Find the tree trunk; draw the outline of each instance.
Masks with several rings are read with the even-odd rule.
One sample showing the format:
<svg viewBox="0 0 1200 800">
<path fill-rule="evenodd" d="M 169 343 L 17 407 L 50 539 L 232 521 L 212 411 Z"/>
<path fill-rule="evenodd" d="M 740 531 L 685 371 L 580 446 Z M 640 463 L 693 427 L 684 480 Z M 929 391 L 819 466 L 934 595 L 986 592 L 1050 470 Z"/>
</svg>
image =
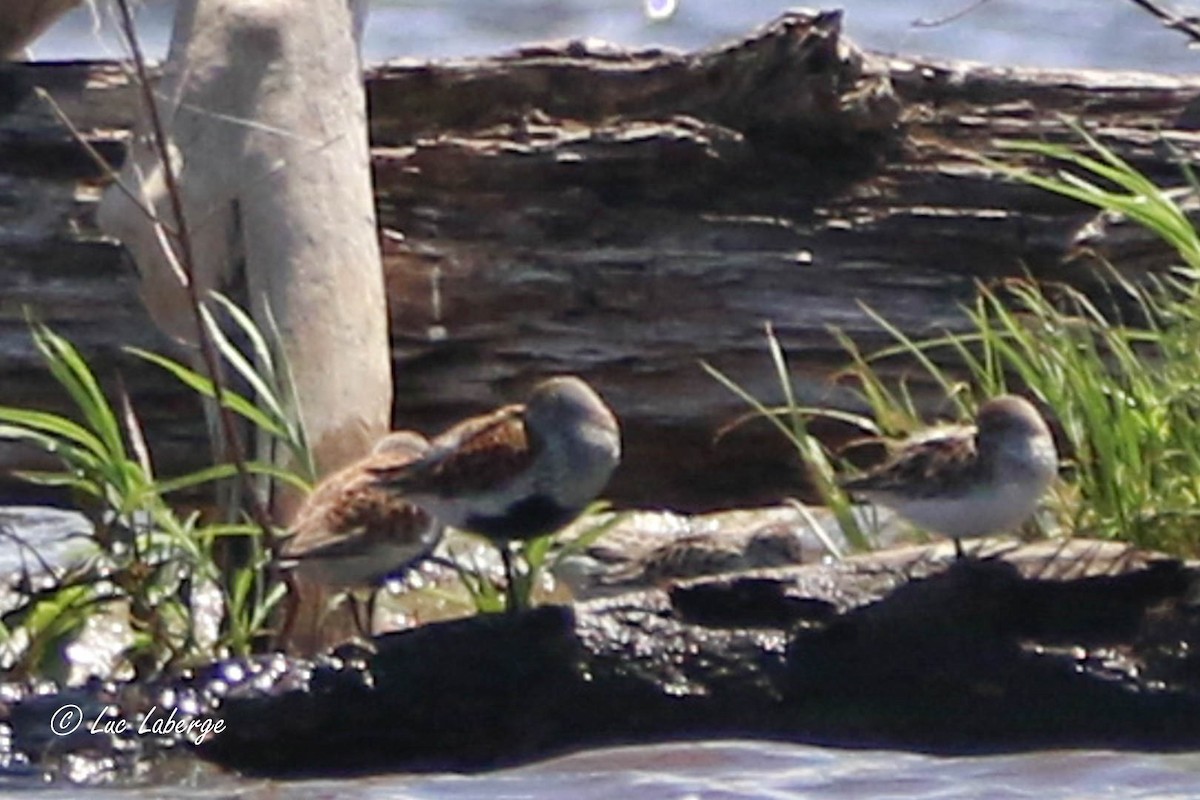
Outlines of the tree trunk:
<svg viewBox="0 0 1200 800">
<path fill-rule="evenodd" d="M 21 55 L 29 44 L 47 29 L 61 16 L 80 4 L 81 0 L 5 0 L 4 6 L 0 10 L 0 60 L 16 58 Z"/>
<path fill-rule="evenodd" d="M 157 89 L 168 100 L 159 107 L 175 157 L 185 221 L 191 237 L 197 289 L 205 301 L 212 291 L 245 293 L 241 299 L 266 335 L 277 324 L 283 350 L 295 378 L 301 413 L 321 474 L 362 455 L 388 427 L 392 384 L 387 349 L 387 320 L 372 201 L 363 97 L 351 11 L 346 3 L 322 3 L 314 13 L 297 15 L 291 2 L 257 3 L 249 8 L 235 0 L 191 0 L 178 8 L 172 48 Z M 141 296 L 159 328 L 192 347 L 196 342 L 195 320 L 179 270 L 180 248 L 168 253 L 164 243 L 178 244 L 143 211 L 147 206 L 168 229 L 176 227 L 159 154 L 148 119 L 142 122 L 117 186 L 109 187 L 98 209 L 101 226 L 130 249 L 139 267 Z M 280 516 L 289 517 L 287 502 Z"/>
<path fill-rule="evenodd" d="M 127 246 L 138 266 L 140 296 L 159 329 L 193 349 L 197 347 L 196 319 L 180 265 L 190 265 L 200 300 L 220 318 L 220 307 L 208 301 L 212 291 L 232 295 L 252 316 L 266 337 L 278 334 L 277 373 L 290 376 L 319 475 L 328 473 L 363 455 L 388 428 L 392 397 L 386 306 L 375 220 L 355 13 L 347 3 L 320 3 L 301 15 L 290 0 L 246 4 L 238 0 L 188 0 L 178 6 L 171 50 L 157 85 L 158 111 L 171 150 L 184 220 L 177 220 L 153 120 L 144 112 L 117 185 L 108 187 L 97 211 L 101 228 Z M 351 626 L 348 615 L 326 616 L 327 593 L 317 584 L 297 588 L 292 645 L 305 653 L 317 649 L 324 631 L 333 637 Z M 242 457 L 295 468 L 290 452 L 247 424 L 238 439 L 251 444 Z M 278 521 L 289 521 L 302 497 L 282 487 L 268 500 Z M 217 460 L 230 461 L 232 457 L 214 406 L 207 409 Z M 227 369 L 221 381 L 247 394 L 249 385 Z M 204 375 L 208 364 L 194 352 L 191 363 Z"/>
<path fill-rule="evenodd" d="M 375 175 L 396 378 L 395 425 L 435 432 L 463 415 L 522 397 L 534 380 L 553 372 L 579 373 L 598 387 L 623 421 L 626 456 L 608 491 L 617 502 L 694 509 L 769 502 L 796 492 L 803 476 L 795 455 L 768 425 L 750 424 L 718 439 L 715 432 L 747 409 L 696 365 L 706 359 L 769 404 L 783 400 L 763 343 L 762 324 L 771 321 L 789 354 L 800 400 L 852 407 L 856 400 L 828 378 L 847 360 L 827 328 L 836 325 L 868 348 L 888 339 L 859 306 L 867 303 L 912 336 L 960 329 L 976 282 L 1022 273 L 1099 287 L 1082 244 L 1101 250 L 1134 277 L 1171 264 L 1171 255 L 1135 232 L 1086 230 L 1092 210 L 1004 178 L 976 157 L 1015 159 L 999 145 L 1017 139 L 1076 141 L 1063 117 L 1075 118 L 1158 183 L 1183 183 L 1164 141 L 1187 149 L 1194 138 L 1200 79 L 1121 73 L 1036 71 L 886 58 L 860 52 L 840 37 L 840 16 L 793 13 L 739 42 L 694 54 L 592 48 L 584 43 L 535 47 L 492 59 L 383 65 L 367 71 Z M 119 249 L 99 235 L 93 222 L 99 173 L 30 90 L 45 85 L 92 144 L 119 161 L 138 101 L 120 69 L 104 65 L 7 65 L 0 69 L 0 95 L 9 98 L 0 126 L 0 352 L 5 352 L 0 401 L 51 407 L 63 402 L 32 355 L 20 310 L 26 304 L 79 343 L 104 374 L 119 360 L 165 474 L 198 462 L 203 429 L 184 390 L 115 352 L 118 344 L 161 345 L 147 330 Z M 322 153 L 296 142 L 292 159 L 317 159 Z M 353 274 L 360 262 L 338 256 L 338 274 Z M 0 463 L 28 463 L 28 456 L 0 451 Z M 331 351 L 349 359 L 348 341 Z M 932 405 L 937 393 L 916 382 Z"/>
</svg>

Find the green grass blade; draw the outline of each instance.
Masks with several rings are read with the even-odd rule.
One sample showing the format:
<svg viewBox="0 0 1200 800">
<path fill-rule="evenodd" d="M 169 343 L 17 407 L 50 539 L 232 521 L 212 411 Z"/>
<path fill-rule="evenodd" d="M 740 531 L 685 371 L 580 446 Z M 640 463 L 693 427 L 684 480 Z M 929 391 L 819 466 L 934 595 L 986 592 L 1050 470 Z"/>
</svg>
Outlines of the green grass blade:
<svg viewBox="0 0 1200 800">
<path fill-rule="evenodd" d="M 190 489 L 210 482 L 233 478 L 239 475 L 235 464 L 219 464 L 170 479 L 160 480 L 157 484 L 160 493 L 167 494 L 186 489 Z M 290 470 L 261 462 L 253 461 L 244 464 L 251 474 L 263 475 L 277 479 L 303 492 L 310 492 L 313 486 Z"/>
<path fill-rule="evenodd" d="M 278 399 L 255 367 L 245 357 L 230 340 L 212 315 L 207 309 L 203 309 L 203 315 L 211 336 L 221 354 L 252 389 L 257 402 L 266 406 L 265 414 L 269 416 L 277 427 L 283 428 L 281 421 L 286 418 L 279 404 Z"/>
<path fill-rule="evenodd" d="M 0 438 L 24 439 L 52 451 L 67 450 L 89 454 L 78 459 L 90 463 L 108 456 L 108 452 L 103 442 L 89 431 L 73 421 L 52 413 L 7 407 L 0 407 Z"/>
<path fill-rule="evenodd" d="M 117 419 L 93 374 L 73 345 L 40 323 L 32 323 L 35 344 L 44 357 L 53 376 L 66 390 L 85 418 L 93 434 L 102 442 L 105 449 L 115 458 L 125 458 L 125 450 Z"/>
<path fill-rule="evenodd" d="M 160 367 L 174 376 L 182 383 L 198 393 L 210 399 L 216 398 L 211 379 L 171 359 L 149 351 L 131 347 L 126 350 L 134 355 Z M 226 389 L 223 394 L 226 407 L 238 414 L 271 435 L 281 438 L 286 437 L 286 431 L 278 425 L 275 419 L 265 413 L 240 394 Z"/>
</svg>

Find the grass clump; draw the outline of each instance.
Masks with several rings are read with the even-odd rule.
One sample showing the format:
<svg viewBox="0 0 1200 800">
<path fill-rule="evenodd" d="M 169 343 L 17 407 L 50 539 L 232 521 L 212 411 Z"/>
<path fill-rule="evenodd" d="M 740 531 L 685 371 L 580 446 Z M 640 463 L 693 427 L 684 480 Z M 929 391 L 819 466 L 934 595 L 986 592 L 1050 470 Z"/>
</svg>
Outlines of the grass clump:
<svg viewBox="0 0 1200 800">
<path fill-rule="evenodd" d="M 1089 153 L 1079 153 L 1067 146 L 1032 142 L 1009 145 L 1012 149 L 1057 161 L 1061 168 L 1050 177 L 1008 165 L 991 164 L 1011 177 L 1091 205 L 1145 227 L 1177 252 L 1181 266 L 1137 286 L 1112 270 L 1107 277 L 1113 293 L 1103 305 L 1076 289 L 1022 278 L 980 287 L 975 302 L 966 309 L 971 331 L 919 340 L 909 337 L 870 309 L 865 309 L 897 342 L 880 352 L 865 355 L 848 337 L 836 332 L 851 361 L 843 373 L 873 414 L 877 434 L 910 433 L 922 424 L 908 387 L 889 385 L 877 369 L 882 361 L 903 356 L 933 380 L 963 419 L 971 417 L 981 400 L 1004 392 L 1021 391 L 1040 400 L 1060 424 L 1065 470 L 1058 492 L 1057 514 L 1064 532 L 1124 541 L 1189 557 L 1200 551 L 1200 366 L 1200 237 L 1176 200 L 1178 193 L 1158 188 L 1114 152 L 1081 130 Z M 771 337 L 768 345 L 787 398 L 791 428 L 784 428 L 778 409 L 767 409 L 713 369 L 707 370 L 781 427 L 819 477 L 819 487 L 853 544 L 869 545 L 851 518 L 846 499 L 831 481 L 836 462 L 798 423 L 805 411 L 795 405 L 779 344 Z M 1184 168 L 1193 194 L 1200 194 L 1194 175 Z"/>
<path fill-rule="evenodd" d="M 867 418 L 830 409 L 800 406 L 796 401 L 784 351 L 772 328 L 769 324 L 765 331 L 770 358 L 785 400 L 784 407 L 768 407 L 730 378 L 707 362 L 701 362 L 701 367 L 711 376 L 752 407 L 752 416 L 768 419 L 792 445 L 803 463 L 808 467 L 815 491 L 822 505 L 830 509 L 842 532 L 846 544 L 853 550 L 869 550 L 874 546 L 870 532 L 855 513 L 853 503 L 837 484 L 837 475 L 841 468 L 840 460 L 818 439 L 808 432 L 806 421 L 813 416 L 839 417 L 867 431 L 879 432 L 875 423 Z M 837 559 L 844 555 L 842 545 L 829 537 L 824 528 L 803 505 L 796 503 L 796 507 L 805 518 L 809 528 L 822 542 L 827 551 Z M 741 418 L 732 424 L 737 425 L 746 418 Z"/>
<path fill-rule="evenodd" d="M 127 620 L 128 636 L 113 672 L 143 678 L 222 656 L 248 654 L 267 632 L 268 618 L 285 591 L 272 572 L 268 532 L 243 517 L 224 522 L 203 522 L 199 513 L 177 512 L 167 500 L 170 494 L 236 475 L 237 466 L 221 464 L 169 479 L 157 477 L 137 418 L 125 394 L 111 403 L 83 358 L 68 341 L 36 321 L 31 326 L 36 347 L 78 411 L 75 418 L 29 409 L 0 407 L 0 437 L 24 441 L 50 452 L 63 463 L 60 471 L 18 473 L 30 482 L 68 488 L 87 508 L 96 527 L 83 559 L 66 570 L 45 565 L 22 576 L 16 604 L 0 617 L 0 667 L 12 677 L 47 676 L 65 680 L 75 678 L 67 653 L 92 619 Z M 276 372 L 255 370 L 224 336 L 217 338 L 223 354 L 239 373 L 253 372 L 258 403 L 227 389 L 223 395 L 230 408 L 298 452 L 307 448 L 285 407 Z M 212 396 L 212 382 L 182 364 L 156 354 L 131 351 L 168 370 L 201 394 Z M 221 569 L 220 544 L 229 537 L 240 537 L 248 543 L 248 556 L 232 569 Z M 259 462 L 246 462 L 248 471 L 307 489 L 308 481 L 294 472 Z M 272 365 L 257 331 L 246 331 L 258 346 L 258 363 Z M 244 328 L 250 321 L 234 316 Z"/>
</svg>

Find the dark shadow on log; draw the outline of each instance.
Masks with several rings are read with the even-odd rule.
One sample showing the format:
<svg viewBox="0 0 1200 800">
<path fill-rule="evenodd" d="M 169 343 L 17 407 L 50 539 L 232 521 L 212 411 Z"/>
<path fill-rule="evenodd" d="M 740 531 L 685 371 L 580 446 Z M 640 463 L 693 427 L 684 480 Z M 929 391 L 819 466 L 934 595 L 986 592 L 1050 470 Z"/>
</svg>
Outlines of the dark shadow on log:
<svg viewBox="0 0 1200 800">
<path fill-rule="evenodd" d="M 946 563 L 948 548 L 916 548 L 743 578 L 728 577 L 564 607 L 544 607 L 515 617 L 491 616 L 433 625 L 377 639 L 377 653 L 358 666 L 279 663 L 231 688 L 220 710 L 228 730 L 200 749 L 205 757 L 242 770 L 275 774 L 371 770 L 473 770 L 526 761 L 584 747 L 675 739 L 749 737 L 852 747 L 892 747 L 945 753 L 990 752 L 1051 747 L 1190 749 L 1200 746 L 1200 678 L 1195 653 L 1200 641 L 1197 571 L 1173 560 L 1148 558 L 1115 545 L 1078 542 L 1062 548 L 1034 544 L 993 560 Z"/>
</svg>

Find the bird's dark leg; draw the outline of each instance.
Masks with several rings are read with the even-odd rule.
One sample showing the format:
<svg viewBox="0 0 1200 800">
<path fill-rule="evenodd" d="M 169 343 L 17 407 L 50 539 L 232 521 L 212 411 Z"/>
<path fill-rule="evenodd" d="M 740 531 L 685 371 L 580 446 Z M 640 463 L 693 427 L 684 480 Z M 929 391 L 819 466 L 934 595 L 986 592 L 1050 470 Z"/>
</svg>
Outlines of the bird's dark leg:
<svg viewBox="0 0 1200 800">
<path fill-rule="evenodd" d="M 300 603 L 295 583 L 289 575 L 286 579 L 287 590 L 283 602 L 283 615 L 281 624 L 274 643 L 275 647 L 289 648 L 297 620 Z"/>
<path fill-rule="evenodd" d="M 961 540 L 957 537 L 953 537 L 955 548 L 956 560 L 961 560 L 965 558 L 964 552 L 961 544 Z"/>
<path fill-rule="evenodd" d="M 366 615 L 366 626 L 365 634 L 369 640 L 374 634 L 374 625 L 379 596 L 385 589 L 381 586 L 374 586 L 370 591 L 365 605 Z"/>
<path fill-rule="evenodd" d="M 369 642 L 372 634 L 376 594 L 374 589 L 365 603 L 360 601 L 357 595 L 353 591 L 346 593 L 346 601 L 349 606 L 359 636 L 365 641 Z"/>
<path fill-rule="evenodd" d="M 501 544 L 500 549 L 504 565 L 506 580 L 506 612 L 511 613 L 517 613 L 520 609 L 520 605 L 516 583 L 516 573 L 514 568 L 513 555 L 511 548 L 511 542 L 506 541 Z"/>
</svg>

